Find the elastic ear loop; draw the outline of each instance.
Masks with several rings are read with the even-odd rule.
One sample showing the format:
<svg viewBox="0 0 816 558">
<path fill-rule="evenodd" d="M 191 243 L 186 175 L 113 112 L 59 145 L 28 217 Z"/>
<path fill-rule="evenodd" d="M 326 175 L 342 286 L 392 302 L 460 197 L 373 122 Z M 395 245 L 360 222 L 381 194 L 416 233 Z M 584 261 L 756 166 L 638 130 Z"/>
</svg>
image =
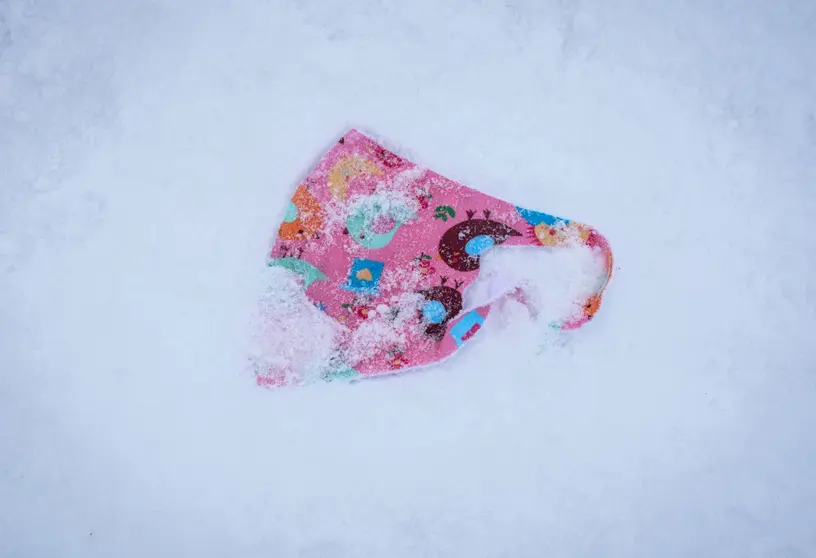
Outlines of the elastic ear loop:
<svg viewBox="0 0 816 558">
<path fill-rule="evenodd" d="M 601 250 L 604 258 L 604 275 L 602 281 L 595 291 L 581 306 L 581 311 L 577 316 L 554 321 L 549 324 L 550 328 L 560 331 L 572 330 L 577 329 L 589 322 L 600 308 L 603 294 L 611 278 L 614 261 L 609 243 L 600 233 L 590 227 L 573 222 L 566 226 L 565 221 L 561 221 L 552 228 L 561 229 L 569 226 L 580 235 L 581 230 L 585 230 L 586 239 L 582 236 L 577 236 L 582 245 Z M 512 298 L 526 306 L 533 316 L 538 315 L 537 311 L 527 298 L 521 285 L 507 285 L 503 286 L 490 287 L 488 298 L 469 304 L 462 314 L 474 309 L 489 308 L 501 300 Z M 569 241 L 577 237 L 571 235 L 554 246 L 562 247 L 575 246 Z"/>
<path fill-rule="evenodd" d="M 600 307 L 603 294 L 611 278 L 614 261 L 610 245 L 606 239 L 594 229 L 588 227 L 589 233 L 583 244 L 591 248 L 601 249 L 604 257 L 604 277 L 601 283 L 594 293 L 583 303 L 581 312 L 578 316 L 551 323 L 550 327 L 557 330 L 574 330 L 584 325 L 592 319 Z"/>
</svg>

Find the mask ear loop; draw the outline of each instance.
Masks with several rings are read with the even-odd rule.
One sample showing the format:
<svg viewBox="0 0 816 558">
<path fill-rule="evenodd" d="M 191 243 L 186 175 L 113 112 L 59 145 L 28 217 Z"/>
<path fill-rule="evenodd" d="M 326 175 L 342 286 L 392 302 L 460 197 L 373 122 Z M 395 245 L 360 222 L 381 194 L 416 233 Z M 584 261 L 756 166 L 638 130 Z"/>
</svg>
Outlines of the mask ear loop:
<svg viewBox="0 0 816 558">
<path fill-rule="evenodd" d="M 587 226 L 572 222 L 568 227 L 578 231 L 578 237 L 582 244 L 602 253 L 604 260 L 604 276 L 600 284 L 589 298 L 581 304 L 581 312 L 576 316 L 554 322 L 549 325 L 554 329 L 559 330 L 574 330 L 584 325 L 592 319 L 600 307 L 604 292 L 611 278 L 614 262 L 611 248 L 608 242 L 598 231 Z"/>
<path fill-rule="evenodd" d="M 558 331 L 578 329 L 591 320 L 600 308 L 602 297 L 611 278 L 614 262 L 612 251 L 608 241 L 596 230 L 589 226 L 574 221 L 570 221 L 547 215 L 548 219 L 533 226 L 532 234 L 521 241 L 525 245 L 542 246 L 552 248 L 586 246 L 596 252 L 600 251 L 603 258 L 603 276 L 593 293 L 584 301 L 577 304 L 580 309 L 577 314 L 550 323 L 549 327 Z M 488 279 L 486 292 L 469 300 L 463 313 L 476 308 L 488 308 L 500 301 L 511 298 L 526 306 L 532 317 L 537 317 L 538 313 L 534 303 L 526 296 L 524 286 L 508 280 L 500 272 Z"/>
</svg>

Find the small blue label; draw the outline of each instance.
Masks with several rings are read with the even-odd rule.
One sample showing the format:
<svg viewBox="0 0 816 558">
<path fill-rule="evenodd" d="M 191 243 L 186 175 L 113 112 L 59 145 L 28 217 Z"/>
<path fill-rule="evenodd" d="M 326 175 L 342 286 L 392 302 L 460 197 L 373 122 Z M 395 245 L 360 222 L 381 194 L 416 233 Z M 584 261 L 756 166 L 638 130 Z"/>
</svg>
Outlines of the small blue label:
<svg viewBox="0 0 816 558">
<path fill-rule="evenodd" d="M 476 311 L 474 310 L 464 316 L 450 329 L 450 333 L 457 345 L 460 346 L 469 339 L 480 329 L 484 322 L 484 317 Z"/>
</svg>

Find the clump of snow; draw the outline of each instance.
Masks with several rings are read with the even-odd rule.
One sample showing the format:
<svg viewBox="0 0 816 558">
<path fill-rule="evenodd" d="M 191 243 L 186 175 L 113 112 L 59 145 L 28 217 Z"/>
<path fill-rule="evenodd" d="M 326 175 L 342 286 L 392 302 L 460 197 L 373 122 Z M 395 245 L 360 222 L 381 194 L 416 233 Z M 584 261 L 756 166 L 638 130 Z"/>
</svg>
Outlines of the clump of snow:
<svg viewBox="0 0 816 558">
<path fill-rule="evenodd" d="M 383 270 L 380 282 L 381 288 L 383 292 L 406 291 L 417 291 L 423 282 L 423 268 L 418 265 L 411 265 L 413 266 L 388 267 Z"/>
<path fill-rule="evenodd" d="M 420 208 L 419 203 L 407 194 L 404 190 L 382 185 L 371 194 L 351 196 L 343 209 L 347 215 L 357 215 L 362 214 L 368 216 L 389 215 L 399 222 L 407 223 L 417 219 L 417 212 Z"/>
<path fill-rule="evenodd" d="M 468 287 L 463 294 L 465 312 L 520 289 L 534 314 L 544 327 L 574 316 L 588 297 L 595 293 L 604 274 L 603 263 L 597 252 L 585 246 L 578 245 L 547 250 L 538 247 L 516 246 L 501 246 L 489 251 L 482 257 L 478 280 Z"/>
<path fill-rule="evenodd" d="M 392 347 L 399 348 L 404 346 L 409 338 L 407 329 L 410 325 L 406 321 L 411 314 L 408 308 L 401 306 L 396 306 L 399 310 L 398 317 L 393 320 L 388 310 L 382 314 L 378 312 L 371 315 L 353 332 L 348 349 L 348 357 L 349 363 L 353 367 L 379 353 L 385 348 Z"/>
<path fill-rule="evenodd" d="M 259 300 L 257 311 L 251 315 L 251 337 L 248 346 L 248 354 L 253 372 L 259 374 L 262 379 L 273 379 L 278 376 L 286 376 L 292 379 L 305 380 L 319 376 L 331 358 L 336 339 L 341 334 L 339 325 L 314 306 L 306 296 L 301 282 L 296 275 L 282 268 L 269 268 L 266 275 L 268 283 Z"/>
<path fill-rule="evenodd" d="M 416 342 L 420 332 L 419 309 L 424 297 L 411 291 L 391 297 L 387 303 L 373 307 L 366 296 L 361 296 L 355 305 L 365 309 L 365 318 L 353 332 L 316 307 L 306 296 L 302 282 L 297 275 L 283 268 L 272 267 L 265 274 L 266 286 L 261 294 L 256 310 L 250 316 L 250 339 L 247 345 L 248 371 L 259 376 L 261 383 L 301 385 L 324 379 L 327 374 L 342 372 L 349 366 L 353 368 L 374 356 L 389 350 L 402 353 L 408 343 Z"/>
<path fill-rule="evenodd" d="M 426 171 L 420 167 L 412 167 L 388 179 L 387 183 L 383 181 L 378 182 L 372 193 L 358 193 L 344 197 L 332 197 L 323 204 L 326 217 L 322 233 L 322 241 L 318 249 L 325 250 L 344 238 L 343 233 L 349 216 L 360 215 L 366 216 L 366 223 L 375 227 L 387 225 L 374 220 L 377 216 L 387 217 L 403 223 L 408 223 L 416 219 L 420 206 L 416 198 L 416 182 Z"/>
</svg>

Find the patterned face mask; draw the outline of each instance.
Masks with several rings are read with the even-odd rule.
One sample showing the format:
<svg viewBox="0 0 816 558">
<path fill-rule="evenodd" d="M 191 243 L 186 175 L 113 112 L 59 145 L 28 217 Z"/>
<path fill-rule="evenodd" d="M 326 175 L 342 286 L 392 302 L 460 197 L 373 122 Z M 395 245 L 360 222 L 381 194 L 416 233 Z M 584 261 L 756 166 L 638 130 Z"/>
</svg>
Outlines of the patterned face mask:
<svg viewBox="0 0 816 558">
<path fill-rule="evenodd" d="M 467 187 L 399 157 L 353 129 L 336 143 L 295 191 L 269 257 L 269 265 L 293 272 L 317 312 L 322 312 L 336 326 L 328 357 L 308 370 L 298 370 L 297 363 L 255 366 L 259 384 L 273 386 L 294 385 L 316 380 L 354 379 L 431 365 L 451 356 L 471 340 L 486 321 L 493 304 L 508 295 L 524 302 L 524 292 L 512 285 L 493 285 L 487 301 L 475 307 L 465 308 L 463 293 L 478 278 L 481 257 L 495 246 L 588 247 L 603 257 L 604 272 L 592 296 L 576 303 L 575 315 L 550 325 L 558 330 L 576 329 L 591 319 L 597 311 L 612 270 L 612 253 L 606 240 L 592 227 L 541 212 L 522 208 Z"/>
</svg>

